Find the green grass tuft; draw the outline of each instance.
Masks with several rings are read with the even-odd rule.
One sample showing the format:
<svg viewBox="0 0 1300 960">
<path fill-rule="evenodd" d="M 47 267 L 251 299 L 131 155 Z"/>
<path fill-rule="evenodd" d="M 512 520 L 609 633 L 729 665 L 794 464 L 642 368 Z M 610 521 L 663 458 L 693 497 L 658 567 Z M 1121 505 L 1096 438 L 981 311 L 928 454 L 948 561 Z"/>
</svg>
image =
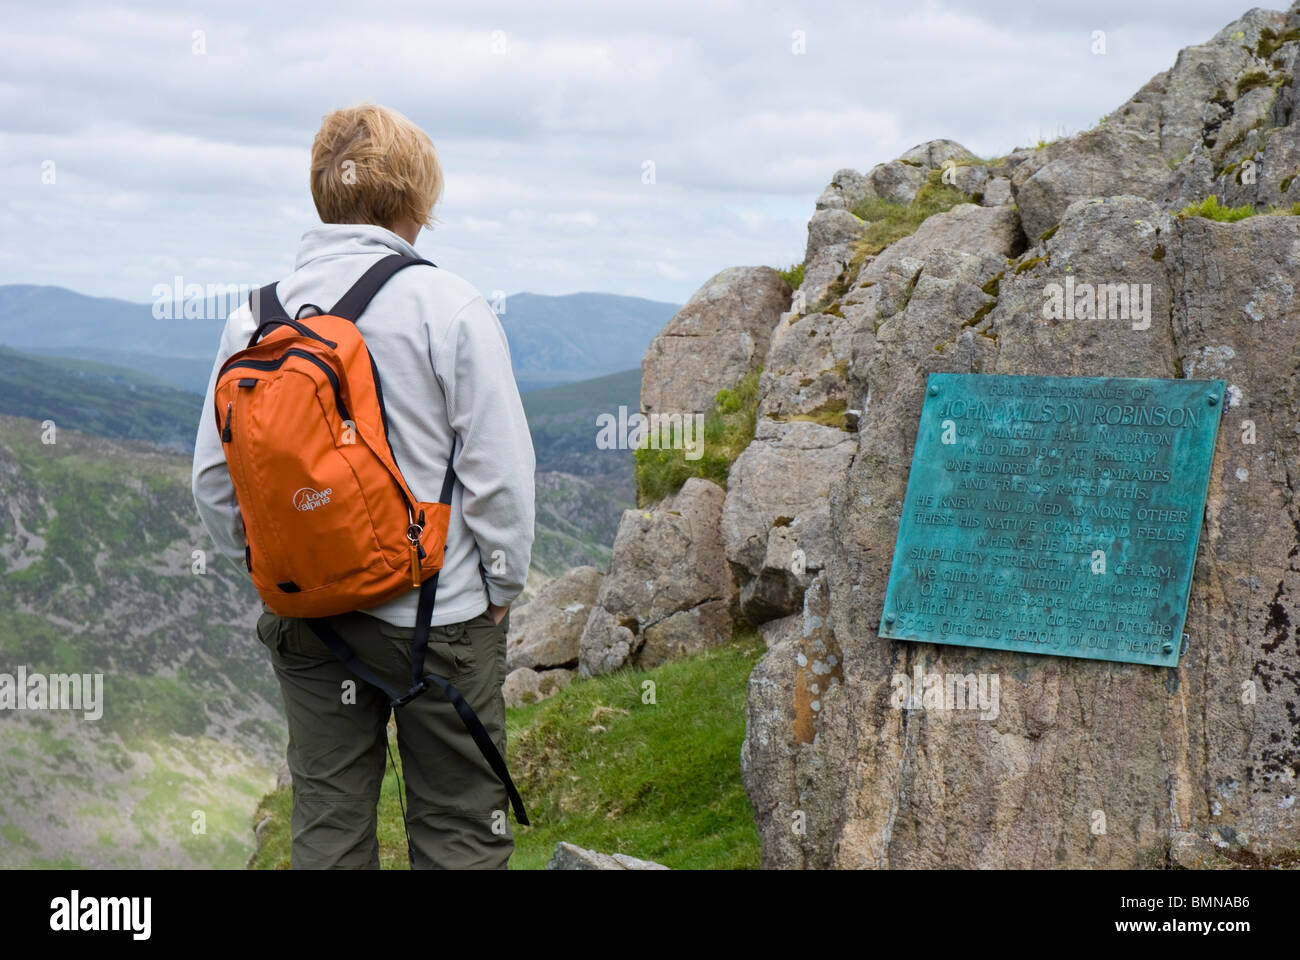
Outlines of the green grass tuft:
<svg viewBox="0 0 1300 960">
<path fill-rule="evenodd" d="M 1300 28 L 1292 28 L 1280 33 L 1266 27 L 1260 31 L 1260 38 L 1255 49 L 1256 56 L 1262 59 L 1267 59 L 1283 45 L 1300 39 Z"/>
<path fill-rule="evenodd" d="M 760 368 L 747 375 L 733 388 L 719 391 L 715 398 L 714 408 L 705 415 L 702 454 L 698 459 L 688 460 L 684 449 L 653 449 L 644 445 L 635 451 L 635 473 L 638 506 L 652 503 L 676 493 L 690 477 L 702 477 L 717 483 L 724 488 L 731 465 L 753 438 L 755 428 Z"/>
<path fill-rule="evenodd" d="M 1253 71 L 1244 74 L 1236 84 L 1238 98 L 1250 90 L 1260 87 L 1271 86 L 1277 79 L 1265 71 Z"/>
<path fill-rule="evenodd" d="M 1021 262 L 1015 267 L 1014 274 L 1019 275 L 1034 268 L 1044 262 L 1050 262 L 1050 256 L 1037 256 L 1025 260 Z"/>
<path fill-rule="evenodd" d="M 1220 204 L 1217 196 L 1212 194 L 1200 202 L 1188 205 L 1175 215 L 1181 219 L 1192 217 L 1201 217 L 1221 222 L 1234 222 L 1258 215 L 1285 216 L 1300 216 L 1300 202 L 1281 207 L 1271 206 L 1266 210 L 1257 210 L 1252 204 L 1246 204 L 1236 207 L 1230 207 Z"/>
<path fill-rule="evenodd" d="M 972 202 L 972 198 L 961 190 L 942 182 L 942 171 L 936 169 L 930 172 L 926 181 L 909 204 L 879 199 L 865 200 L 853 208 L 853 214 L 869 223 L 855 249 L 855 259 L 859 264 L 864 257 L 876 255 L 894 242 L 914 233 L 923 221 L 937 213 L 945 212 L 958 204 Z"/>
<path fill-rule="evenodd" d="M 783 279 L 792 290 L 797 289 L 803 282 L 805 265 L 801 263 L 793 265 L 786 269 L 777 269 L 777 271 Z"/>
</svg>

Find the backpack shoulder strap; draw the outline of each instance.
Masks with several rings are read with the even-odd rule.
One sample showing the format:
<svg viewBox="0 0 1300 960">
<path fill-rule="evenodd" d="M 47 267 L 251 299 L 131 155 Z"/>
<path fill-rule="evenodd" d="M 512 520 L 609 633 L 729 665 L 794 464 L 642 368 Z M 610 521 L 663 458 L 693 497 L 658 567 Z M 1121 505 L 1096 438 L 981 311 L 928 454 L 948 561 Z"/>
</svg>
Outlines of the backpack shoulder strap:
<svg viewBox="0 0 1300 960">
<path fill-rule="evenodd" d="M 249 301 L 255 324 L 259 326 L 265 321 L 281 317 L 288 316 L 278 297 L 277 291 L 278 283 L 271 283 L 250 292 Z"/>
<path fill-rule="evenodd" d="M 437 266 L 428 260 L 407 257 L 401 254 L 394 254 L 383 258 L 370 267 L 329 312 L 332 316 L 337 316 L 355 322 L 378 291 L 395 273 L 407 267 L 419 264 Z"/>
</svg>

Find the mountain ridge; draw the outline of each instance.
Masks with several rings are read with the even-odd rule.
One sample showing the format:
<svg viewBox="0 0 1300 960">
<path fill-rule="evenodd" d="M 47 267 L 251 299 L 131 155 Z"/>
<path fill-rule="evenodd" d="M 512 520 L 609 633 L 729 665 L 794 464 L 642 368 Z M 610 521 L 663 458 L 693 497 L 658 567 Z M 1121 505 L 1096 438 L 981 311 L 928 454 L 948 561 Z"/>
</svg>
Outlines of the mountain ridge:
<svg viewBox="0 0 1300 960">
<path fill-rule="evenodd" d="M 205 391 L 229 304 L 222 298 L 204 300 L 201 318 L 155 319 L 153 304 L 89 295 L 55 285 L 0 284 L 0 345 L 19 352 L 112 363 L 160 378 L 171 384 L 201 394 Z M 597 292 L 582 292 L 553 296 L 523 292 L 492 301 L 509 342 L 516 380 L 523 390 L 593 378 L 637 366 L 649 340 L 678 306 L 645 298 Z"/>
</svg>

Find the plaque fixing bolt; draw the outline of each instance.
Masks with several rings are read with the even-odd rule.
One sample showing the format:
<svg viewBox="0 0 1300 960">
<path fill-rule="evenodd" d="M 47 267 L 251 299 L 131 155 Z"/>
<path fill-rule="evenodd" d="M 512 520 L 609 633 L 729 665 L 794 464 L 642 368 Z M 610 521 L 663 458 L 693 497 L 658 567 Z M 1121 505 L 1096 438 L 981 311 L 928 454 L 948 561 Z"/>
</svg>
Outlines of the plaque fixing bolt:
<svg viewBox="0 0 1300 960">
<path fill-rule="evenodd" d="M 1165 641 L 1162 648 L 1164 653 L 1169 653 L 1173 651 L 1174 647 L 1172 641 Z"/>
<path fill-rule="evenodd" d="M 1207 401 L 1209 405 L 1216 405 L 1218 401 L 1218 396 L 1215 394 L 1209 394 L 1207 397 Z"/>
<path fill-rule="evenodd" d="M 894 614 L 890 612 L 885 612 L 883 619 L 885 623 L 892 623 L 894 620 Z"/>
<path fill-rule="evenodd" d="M 937 385 L 931 385 L 929 388 L 929 394 L 932 396 L 936 396 L 940 393 Z"/>
</svg>

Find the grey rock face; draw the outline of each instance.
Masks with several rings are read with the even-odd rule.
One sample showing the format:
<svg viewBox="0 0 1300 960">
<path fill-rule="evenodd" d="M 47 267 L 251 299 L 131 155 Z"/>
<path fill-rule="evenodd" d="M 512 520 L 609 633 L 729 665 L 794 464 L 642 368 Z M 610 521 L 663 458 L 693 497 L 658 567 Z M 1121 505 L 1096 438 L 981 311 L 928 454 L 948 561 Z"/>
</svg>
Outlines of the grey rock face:
<svg viewBox="0 0 1300 960">
<path fill-rule="evenodd" d="M 610 570 L 600 586 L 595 607 L 585 626 L 580 643 L 580 672 L 585 676 L 607 673 L 628 663 L 649 667 L 681 654 L 694 653 L 727 640 L 732 631 L 736 591 L 721 543 L 720 522 L 724 493 L 715 483 L 692 477 L 676 495 L 651 508 L 625 511 L 614 545 Z"/>
<path fill-rule="evenodd" d="M 1172 67 L 1155 77 L 1093 130 L 1035 149 L 1010 175 L 1027 236 L 1033 241 L 1057 222 L 1071 202 L 1092 197 L 1131 195 L 1160 200 L 1175 210 L 1214 194 L 1227 204 L 1290 204 L 1300 196 L 1289 196 L 1296 158 L 1296 91 L 1293 79 L 1300 48 L 1293 40 L 1279 46 L 1275 42 L 1300 24 L 1295 6 L 1288 14 L 1254 9 L 1216 34 L 1209 42 L 1183 49 Z"/>
<path fill-rule="evenodd" d="M 835 794 L 815 787 L 819 772 L 807 763 L 808 746 L 820 732 L 819 718 L 827 696 L 840 694 L 843 681 L 842 656 L 829 620 L 829 596 L 824 572 L 815 577 L 804 595 L 802 611 L 764 626 L 764 637 L 769 640 L 769 650 L 751 674 L 748 691 L 749 714 L 741 755 L 742 776 L 760 831 L 763 868 L 771 869 L 809 866 L 806 850 L 818 850 L 835 840 L 830 828 L 838 819 L 826 804 Z"/>
<path fill-rule="evenodd" d="M 790 304 L 791 290 L 778 273 L 770 267 L 733 267 L 720 272 L 703 285 L 653 340 L 642 362 L 641 404 L 645 412 L 688 414 L 709 412 L 717 391 L 734 386 L 742 377 L 760 365 L 765 355 L 772 329 Z"/>
<path fill-rule="evenodd" d="M 947 311 L 969 318 L 993 299 L 979 288 L 1005 267 L 1005 257 L 1024 247 L 1018 219 L 1011 207 L 988 208 L 963 204 L 925 220 L 913 236 L 900 240 L 864 264 L 838 303 L 812 315 L 786 314 L 773 333 L 760 384 L 756 437 L 732 466 L 723 516 L 723 538 L 740 594 L 741 615 L 754 624 L 788 615 L 801 608 L 803 592 L 828 555 L 832 530 L 826 507 L 829 479 L 841 474 L 854 454 L 856 413 L 870 389 L 852 383 L 849 374 L 863 329 L 874 331 L 897 314 L 901 330 Z M 935 148 L 936 158 L 952 151 Z"/>
<path fill-rule="evenodd" d="M 853 245 L 849 243 L 837 243 L 821 247 L 812 258 L 806 261 L 803 282 L 792 299 L 791 313 L 801 315 L 811 311 L 819 304 L 830 299 L 833 291 L 844 276 L 853 256 Z M 781 319 L 786 320 L 790 314 L 783 314 Z"/>
<path fill-rule="evenodd" d="M 1010 177 L 994 176 L 988 178 L 984 185 L 981 205 L 988 206 L 999 206 L 1013 202 Z"/>
<path fill-rule="evenodd" d="M 869 181 L 861 174 L 854 170 L 846 168 L 836 172 L 828 186 L 816 203 L 816 210 L 838 209 L 851 211 L 857 204 L 867 199 L 875 199 L 875 193 Z"/>
<path fill-rule="evenodd" d="M 1258 217 L 1231 224 L 1171 218 L 1162 206 L 1134 196 L 1070 202 L 1054 235 L 1007 266 L 988 254 L 914 248 L 878 267 L 876 282 L 846 294 L 843 313 L 855 324 L 849 390 L 865 397 L 855 454 L 829 495 L 830 556 L 803 599 L 801 636 L 782 629 L 751 679 L 744 771 L 769 867 L 1127 867 L 1223 864 L 1285 856 L 1300 843 L 1295 801 L 1300 735 L 1294 712 L 1300 668 L 1300 508 L 1300 307 L 1294 288 L 1300 261 L 1300 217 Z M 1213 468 L 1187 622 L 1192 647 L 1172 672 L 1132 665 L 883 640 L 877 631 L 926 376 L 931 372 L 1174 377 L 1224 377 L 1230 385 Z M 894 676 L 924 673 L 997 676 L 1001 706 L 995 717 L 902 711 L 891 704 Z M 1149 299 L 1149 327 L 1140 318 L 1052 320 L 1043 313 L 1049 286 L 1069 274 L 1079 283 L 1135 283 Z M 838 684 L 820 683 L 811 665 L 834 656 L 841 671 Z M 878 289 L 916 267 L 908 297 Z M 1245 421 L 1252 422 L 1257 442 L 1243 443 Z M 972 303 L 989 308 L 971 324 Z"/>
<path fill-rule="evenodd" d="M 971 204 L 959 204 L 947 212 L 934 215 L 925 220 L 912 235 L 895 242 L 866 264 L 858 279 L 858 287 L 883 275 L 894 264 L 904 259 L 923 259 L 935 250 L 948 250 L 974 254 L 992 254 L 1005 258 L 1024 248 L 1024 241 L 1016 211 L 1006 207 L 985 208 Z"/>
<path fill-rule="evenodd" d="M 790 614 L 800 607 L 807 582 L 825 565 L 832 537 L 827 499 L 831 480 L 843 474 L 857 446 L 855 435 L 842 429 L 799 420 L 780 422 L 760 416 L 754 439 L 732 466 L 721 520 L 722 538 L 731 567 L 740 586 L 740 610 L 747 620 L 754 624 Z"/>
<path fill-rule="evenodd" d="M 848 211 L 831 209 L 816 211 L 808 223 L 808 237 L 805 255 L 805 262 L 810 261 L 825 247 L 834 244 L 848 244 L 860 236 L 864 228 L 864 223 Z"/>
<path fill-rule="evenodd" d="M 595 604 L 597 594 L 603 575 L 593 567 L 582 565 L 545 585 L 531 601 L 512 612 L 507 647 L 507 669 L 512 670 L 520 668 L 543 669 L 577 665 L 581 634 Z"/>
<path fill-rule="evenodd" d="M 1025 234 L 1032 240 L 1056 224 L 1071 202 L 1089 197 L 1128 194 L 1145 197 L 1156 197 L 1162 193 L 1170 173 L 1165 157 L 1150 137 L 1142 131 L 1107 125 L 1077 136 L 1048 145 L 1016 169 L 1011 179 Z"/>
</svg>

